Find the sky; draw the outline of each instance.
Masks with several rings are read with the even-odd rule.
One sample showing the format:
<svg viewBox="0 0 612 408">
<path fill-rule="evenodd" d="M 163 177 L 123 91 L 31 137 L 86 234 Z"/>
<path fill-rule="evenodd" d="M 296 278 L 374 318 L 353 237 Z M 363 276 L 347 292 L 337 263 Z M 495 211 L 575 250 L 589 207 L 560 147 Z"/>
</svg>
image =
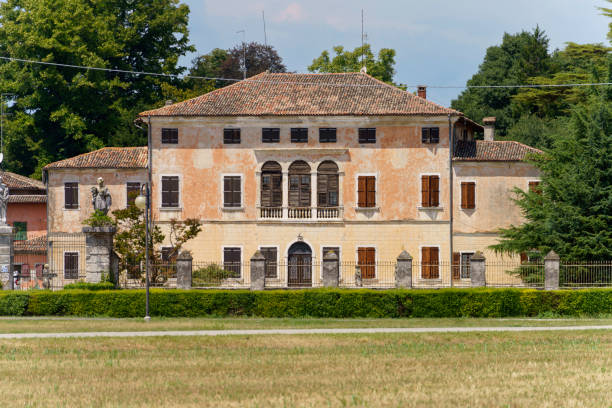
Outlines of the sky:
<svg viewBox="0 0 612 408">
<path fill-rule="evenodd" d="M 462 89 L 435 89 L 430 86 L 463 86 L 477 70 L 484 57 L 487 47 L 500 44 L 504 33 L 515 33 L 524 30 L 530 31 L 538 25 L 549 36 L 551 49 L 562 48 L 566 42 L 587 43 L 606 43 L 609 19 L 601 14 L 597 7 L 612 7 L 607 1 L 603 0 L 379 0 L 299 0 L 291 1 L 269 0 L 181 0 L 190 7 L 190 38 L 198 53 L 187 55 L 180 62 L 188 67 L 193 56 L 207 53 L 214 48 L 230 48 L 242 42 L 242 34 L 236 31 L 245 30 L 246 41 L 264 42 L 262 11 L 264 11 L 268 44 L 275 47 L 290 72 L 306 73 L 308 65 L 323 51 L 339 44 L 350 50 L 361 45 L 361 10 L 364 10 L 365 29 L 367 40 L 376 52 L 381 48 L 393 48 L 396 52 L 394 82 L 412 85 L 428 84 L 428 98 L 447 107 Z"/>
</svg>

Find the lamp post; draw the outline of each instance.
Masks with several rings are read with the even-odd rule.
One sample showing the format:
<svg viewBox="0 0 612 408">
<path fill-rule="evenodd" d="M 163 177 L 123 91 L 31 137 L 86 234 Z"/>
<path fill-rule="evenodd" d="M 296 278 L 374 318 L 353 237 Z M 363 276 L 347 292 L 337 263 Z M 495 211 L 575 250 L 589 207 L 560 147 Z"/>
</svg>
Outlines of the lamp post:
<svg viewBox="0 0 612 408">
<path fill-rule="evenodd" d="M 145 306 L 145 321 L 150 321 L 149 306 L 149 288 L 150 284 L 149 279 L 149 237 L 150 233 L 149 228 L 149 220 L 150 198 L 148 183 L 144 183 L 142 186 L 140 195 L 135 200 L 136 207 L 145 211 L 145 233 L 146 237 L 145 248 L 145 291 L 146 295 Z"/>
</svg>

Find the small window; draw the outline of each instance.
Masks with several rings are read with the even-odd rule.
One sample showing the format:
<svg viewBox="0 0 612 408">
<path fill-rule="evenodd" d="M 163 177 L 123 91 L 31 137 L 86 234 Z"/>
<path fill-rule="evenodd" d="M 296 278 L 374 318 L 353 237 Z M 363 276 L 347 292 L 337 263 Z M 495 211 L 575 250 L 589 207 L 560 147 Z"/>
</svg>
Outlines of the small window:
<svg viewBox="0 0 612 408">
<path fill-rule="evenodd" d="M 179 176 L 162 176 L 162 208 L 175 208 L 179 207 Z"/>
<path fill-rule="evenodd" d="M 176 128 L 162 128 L 161 133 L 161 140 L 162 144 L 178 144 L 178 129 Z"/>
<path fill-rule="evenodd" d="M 322 143 L 335 143 L 336 141 L 336 128 L 320 128 L 319 131 L 319 142 Z"/>
<path fill-rule="evenodd" d="M 171 247 L 162 247 L 161 250 L 161 259 L 162 263 L 168 263 L 174 260 L 175 257 L 173 253 L 175 248 Z"/>
<path fill-rule="evenodd" d="M 78 279 L 78 270 L 79 252 L 64 252 L 64 279 Z"/>
<path fill-rule="evenodd" d="M 372 247 L 358 247 L 358 265 L 361 270 L 361 275 L 362 279 L 375 279 L 375 263 L 376 249 Z"/>
<path fill-rule="evenodd" d="M 439 207 L 439 176 L 435 175 L 429 176 L 425 174 L 422 178 L 422 207 Z"/>
<path fill-rule="evenodd" d="M 276 247 L 262 247 L 260 250 L 265 259 L 265 278 L 278 278 L 278 263 L 277 258 L 278 254 L 277 253 L 278 251 Z"/>
<path fill-rule="evenodd" d="M 359 128 L 359 143 L 363 144 L 370 143 L 376 143 L 376 129 L 374 128 Z"/>
<path fill-rule="evenodd" d="M 376 206 L 376 180 L 375 176 L 358 176 L 358 208 L 372 208 Z"/>
<path fill-rule="evenodd" d="M 15 235 L 15 240 L 27 240 L 27 222 L 19 222 L 15 221 L 17 222 L 13 222 L 13 226 Z"/>
<path fill-rule="evenodd" d="M 461 182 L 461 209 L 475 209 L 475 182 Z"/>
<path fill-rule="evenodd" d="M 439 143 L 439 128 L 437 127 L 426 127 L 422 128 L 422 143 L 429 144 L 434 144 Z"/>
<path fill-rule="evenodd" d="M 241 176 L 224 176 L 224 207 L 234 208 L 241 207 Z"/>
<path fill-rule="evenodd" d="M 528 186 L 529 192 L 533 192 L 539 194 L 541 194 L 540 183 L 540 181 L 529 181 Z"/>
<path fill-rule="evenodd" d="M 226 247 L 223 251 L 223 257 L 224 255 L 223 264 L 224 264 L 223 269 L 231 273 L 229 277 L 234 278 L 241 278 L 241 248 L 237 247 Z"/>
<path fill-rule="evenodd" d="M 473 253 L 461 253 L 461 268 L 460 275 L 461 279 L 469 279 L 470 277 L 470 267 L 471 257 L 475 254 Z"/>
<path fill-rule="evenodd" d="M 241 140 L 240 135 L 240 129 L 224 129 L 224 144 L 240 144 Z"/>
<path fill-rule="evenodd" d="M 78 209 L 79 205 L 78 198 L 78 182 L 69 182 L 64 184 L 65 194 L 65 209 Z"/>
<path fill-rule="evenodd" d="M 421 275 L 423 279 L 439 279 L 439 247 L 422 247 L 421 252 Z"/>
<path fill-rule="evenodd" d="M 136 197 L 138 197 L 140 193 L 141 189 L 141 184 L 138 182 L 128 182 L 126 185 L 126 202 L 128 207 L 132 205 L 134 205 Z"/>
<path fill-rule="evenodd" d="M 278 128 L 263 128 L 262 131 L 262 143 L 279 143 L 280 141 L 280 129 Z"/>
<path fill-rule="evenodd" d="M 291 128 L 291 142 L 294 143 L 307 143 L 308 141 L 308 128 Z"/>
</svg>

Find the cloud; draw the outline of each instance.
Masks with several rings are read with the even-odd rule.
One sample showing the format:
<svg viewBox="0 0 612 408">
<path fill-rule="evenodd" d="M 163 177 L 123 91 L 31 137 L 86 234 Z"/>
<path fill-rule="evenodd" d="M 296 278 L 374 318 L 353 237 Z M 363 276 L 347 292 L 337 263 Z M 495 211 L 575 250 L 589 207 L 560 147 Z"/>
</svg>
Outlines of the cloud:
<svg viewBox="0 0 612 408">
<path fill-rule="evenodd" d="M 296 22 L 305 20 L 307 16 L 305 12 L 301 6 L 297 3 L 294 2 L 289 4 L 286 8 L 274 17 L 274 21 L 279 22 Z"/>
</svg>

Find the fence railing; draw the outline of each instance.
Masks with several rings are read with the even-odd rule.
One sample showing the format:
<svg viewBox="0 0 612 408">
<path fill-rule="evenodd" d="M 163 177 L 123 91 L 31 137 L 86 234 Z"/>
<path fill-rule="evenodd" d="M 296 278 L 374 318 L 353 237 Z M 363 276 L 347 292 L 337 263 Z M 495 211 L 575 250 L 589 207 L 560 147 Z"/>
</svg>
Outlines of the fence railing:
<svg viewBox="0 0 612 408">
<path fill-rule="evenodd" d="M 569 288 L 600 287 L 608 287 L 612 286 L 612 261 L 604 262 L 572 263 L 561 263 L 559 273 L 559 286 Z"/>
<path fill-rule="evenodd" d="M 250 262 L 193 262 L 191 274 L 191 286 L 195 288 L 214 288 L 218 287 L 227 288 L 237 288 L 248 287 L 250 280 Z"/>
<path fill-rule="evenodd" d="M 508 261 L 499 261 L 497 262 L 486 262 L 485 266 L 486 268 L 486 286 L 491 287 L 526 287 L 543 288 L 545 283 L 545 271 L 543 262 L 524 263 Z"/>
</svg>

